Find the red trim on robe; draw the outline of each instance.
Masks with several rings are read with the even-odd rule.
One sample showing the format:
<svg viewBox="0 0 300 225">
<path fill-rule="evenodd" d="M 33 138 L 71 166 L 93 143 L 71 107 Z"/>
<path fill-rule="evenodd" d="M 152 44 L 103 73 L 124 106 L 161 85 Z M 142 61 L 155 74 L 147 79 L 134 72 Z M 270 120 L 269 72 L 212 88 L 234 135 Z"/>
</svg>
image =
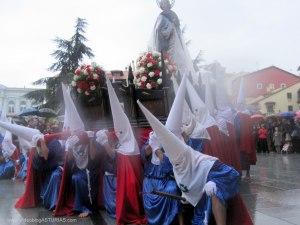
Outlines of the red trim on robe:
<svg viewBox="0 0 300 225">
<path fill-rule="evenodd" d="M 243 201 L 240 195 L 238 194 L 232 199 L 228 201 L 227 216 L 227 225 L 252 225 L 254 224 Z"/>
<path fill-rule="evenodd" d="M 68 156 L 69 152 L 67 152 L 65 159 L 62 177 L 58 198 L 54 214 L 54 216 L 63 216 L 67 215 L 70 216 L 74 214 L 73 212 L 74 204 L 74 194 L 72 186 L 72 175 L 70 171 L 70 164 L 68 161 Z"/>
<path fill-rule="evenodd" d="M 148 224 L 145 216 L 141 193 L 142 189 L 142 183 L 143 173 L 140 155 L 124 155 L 117 152 L 117 174 L 116 213 L 116 219 L 117 225 L 134 224 Z"/>
<path fill-rule="evenodd" d="M 238 144 L 239 150 L 246 156 L 248 160 L 251 165 L 255 165 L 257 160 L 256 155 L 255 140 L 253 136 L 252 127 L 252 121 L 250 115 L 249 115 L 242 113 L 239 112 L 237 115 L 239 117 L 240 121 L 240 141 Z"/>
<path fill-rule="evenodd" d="M 23 195 L 18 199 L 15 205 L 15 208 L 28 208 L 37 207 L 39 199 L 38 180 L 37 174 L 34 169 L 33 166 L 33 158 L 35 153 L 35 149 L 31 149 L 29 156 L 28 165 L 25 184 L 25 191 Z"/>
</svg>

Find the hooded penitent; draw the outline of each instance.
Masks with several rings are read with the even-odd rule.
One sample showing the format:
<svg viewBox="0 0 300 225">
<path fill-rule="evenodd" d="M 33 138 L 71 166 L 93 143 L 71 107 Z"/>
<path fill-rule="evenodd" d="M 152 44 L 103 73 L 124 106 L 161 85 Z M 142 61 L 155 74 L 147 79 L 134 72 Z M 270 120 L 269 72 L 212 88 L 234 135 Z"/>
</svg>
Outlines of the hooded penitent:
<svg viewBox="0 0 300 225">
<path fill-rule="evenodd" d="M 70 131 L 83 131 L 85 130 L 83 121 L 82 120 L 71 97 L 70 92 L 70 91 L 63 83 L 62 85 L 63 96 L 64 100 L 65 108 L 64 127 L 66 129 L 70 129 Z"/>
<path fill-rule="evenodd" d="M 120 146 L 117 150 L 118 152 L 123 154 L 126 155 L 138 155 L 140 154 L 137 142 L 136 141 L 131 125 L 122 107 L 112 86 L 110 81 L 108 80 L 107 79 L 107 84 L 108 90 L 111 109 L 113 120 L 115 133 L 118 138 Z"/>
<path fill-rule="evenodd" d="M 186 84 L 186 76 L 184 76 L 179 87 L 174 100 L 170 111 L 165 125 L 169 130 L 179 138 L 182 139 L 182 134 L 181 136 L 182 130 L 182 126 L 183 110 L 183 106 L 185 102 Z M 153 150 L 152 159 L 153 160 L 151 160 L 153 164 L 157 165 L 161 164 L 155 153 L 156 149 L 151 149 Z M 160 143 L 158 142 L 157 137 L 154 132 L 154 134 L 150 135 L 149 142 L 154 143 Z"/>
<path fill-rule="evenodd" d="M 192 148 L 188 146 L 177 137 L 155 118 L 139 101 L 138 104 L 145 115 L 152 128 L 156 134 L 172 164 L 175 178 L 178 185 L 182 191 L 184 196 L 192 205 L 196 206 L 202 196 L 203 192 L 203 188 L 206 182 L 207 176 L 211 168 L 216 160 L 216 158 L 203 154 L 193 150 Z"/>
<path fill-rule="evenodd" d="M 191 105 L 192 111 L 195 117 L 196 123 L 195 127 L 191 135 L 191 138 L 201 138 L 210 139 L 208 132 L 207 133 L 206 128 L 216 125 L 215 119 L 210 115 L 209 111 L 204 103 L 198 95 L 196 91 L 188 79 L 187 82 L 187 90 Z"/>
<path fill-rule="evenodd" d="M 119 102 L 116 94 L 109 79 L 107 79 L 107 84 L 115 132 L 119 142 L 120 146 L 116 149 L 117 153 L 116 159 L 117 171 L 116 215 L 116 221 L 118 225 L 129 224 L 147 224 L 146 219 L 144 214 L 144 210 L 140 193 L 142 189 L 142 168 L 139 149 L 136 141 L 129 121 Z"/>
</svg>

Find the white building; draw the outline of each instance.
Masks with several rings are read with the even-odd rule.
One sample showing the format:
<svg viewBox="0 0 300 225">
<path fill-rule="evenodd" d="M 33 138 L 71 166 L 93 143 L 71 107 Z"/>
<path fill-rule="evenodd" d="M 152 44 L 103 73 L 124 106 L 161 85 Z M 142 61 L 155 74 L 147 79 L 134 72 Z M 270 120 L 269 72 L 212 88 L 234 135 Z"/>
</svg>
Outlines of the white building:
<svg viewBox="0 0 300 225">
<path fill-rule="evenodd" d="M 4 109 L 5 111 L 6 109 L 7 116 L 14 116 L 18 114 L 24 110 L 25 109 L 33 106 L 32 101 L 24 97 L 24 95 L 36 89 L 28 88 L 13 88 L 15 87 L 10 88 L 0 84 L 0 111 Z"/>
</svg>

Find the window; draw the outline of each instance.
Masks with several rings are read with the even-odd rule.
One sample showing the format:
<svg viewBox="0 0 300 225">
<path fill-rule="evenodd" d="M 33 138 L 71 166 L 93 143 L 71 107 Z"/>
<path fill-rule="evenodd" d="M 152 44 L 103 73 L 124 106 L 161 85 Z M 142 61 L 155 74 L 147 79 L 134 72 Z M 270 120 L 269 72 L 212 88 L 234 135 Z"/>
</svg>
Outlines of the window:
<svg viewBox="0 0 300 225">
<path fill-rule="evenodd" d="M 267 102 L 265 103 L 267 111 L 267 112 L 269 115 L 274 113 L 274 110 L 275 102 Z"/>
<path fill-rule="evenodd" d="M 293 106 L 289 105 L 288 107 L 288 111 L 293 111 Z"/>
<path fill-rule="evenodd" d="M 26 108 L 26 102 L 24 101 L 23 100 L 20 104 L 20 112 L 23 112 Z"/>
<path fill-rule="evenodd" d="M 263 86 L 262 83 L 257 83 L 257 89 L 262 89 Z"/>
<path fill-rule="evenodd" d="M 275 87 L 273 83 L 272 83 L 269 85 L 270 89 L 275 89 Z"/>
<path fill-rule="evenodd" d="M 15 105 L 14 101 L 9 101 L 8 106 L 8 113 L 10 114 L 14 114 L 15 112 Z"/>
<path fill-rule="evenodd" d="M 287 93 L 287 99 L 292 99 L 292 93 Z"/>
<path fill-rule="evenodd" d="M 286 84 L 285 83 L 281 83 L 280 87 L 281 85 L 281 88 L 285 88 L 286 86 Z"/>
</svg>

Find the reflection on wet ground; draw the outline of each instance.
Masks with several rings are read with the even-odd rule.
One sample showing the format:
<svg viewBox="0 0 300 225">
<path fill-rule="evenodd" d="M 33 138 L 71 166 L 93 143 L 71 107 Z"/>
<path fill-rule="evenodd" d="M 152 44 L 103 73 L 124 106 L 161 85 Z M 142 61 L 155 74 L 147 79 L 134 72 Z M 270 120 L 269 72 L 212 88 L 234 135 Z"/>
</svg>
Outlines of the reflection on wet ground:
<svg viewBox="0 0 300 225">
<path fill-rule="evenodd" d="M 296 224 L 300 225 L 300 154 L 294 154 L 284 155 L 272 153 L 270 154 L 258 154 L 258 160 L 257 165 L 251 168 L 251 182 L 242 181 L 241 188 L 241 194 L 252 216 L 253 220 L 256 225 L 281 225 Z"/>
<path fill-rule="evenodd" d="M 259 154 L 257 165 L 252 168 L 250 182 L 242 181 L 241 186 L 241 193 L 256 225 L 285 225 L 296 224 L 300 225 L 300 154 L 283 155 L 271 154 Z M 33 225 L 37 224 L 50 225 L 74 224 L 83 225 L 90 225 L 94 224 L 101 225 L 111 225 L 115 223 L 103 213 L 86 219 L 68 218 L 62 218 L 58 221 L 54 221 L 50 212 L 42 208 L 16 210 L 13 205 L 23 191 L 24 185 L 20 182 L 9 180 L 4 181 L 0 181 L 0 225 L 26 225 Z M 35 221 L 32 219 L 41 219 Z"/>
</svg>

